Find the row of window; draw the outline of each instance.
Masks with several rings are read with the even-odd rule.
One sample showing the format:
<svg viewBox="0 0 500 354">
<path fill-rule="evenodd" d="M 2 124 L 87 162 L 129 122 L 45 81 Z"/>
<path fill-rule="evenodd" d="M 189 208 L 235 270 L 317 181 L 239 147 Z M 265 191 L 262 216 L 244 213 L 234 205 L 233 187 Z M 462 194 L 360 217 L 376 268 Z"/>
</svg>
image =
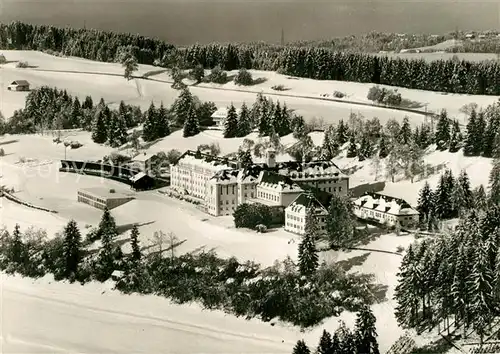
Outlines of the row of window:
<svg viewBox="0 0 500 354">
<path fill-rule="evenodd" d="M 98 197 L 92 196 L 94 195 L 87 194 L 84 192 L 80 192 L 79 190 L 78 194 L 79 198 L 80 201 L 80 197 L 86 198 L 86 199 L 94 201 L 101 203 L 106 203 L 106 200 L 103 199 Z"/>
<path fill-rule="evenodd" d="M 257 197 L 260 198 L 268 200 L 273 201 L 279 202 L 279 195 L 269 193 L 257 190 Z"/>
<path fill-rule="evenodd" d="M 105 203 L 90 200 L 84 197 L 78 196 L 78 202 L 81 202 L 90 205 L 99 209 L 104 209 L 106 205 Z"/>
</svg>

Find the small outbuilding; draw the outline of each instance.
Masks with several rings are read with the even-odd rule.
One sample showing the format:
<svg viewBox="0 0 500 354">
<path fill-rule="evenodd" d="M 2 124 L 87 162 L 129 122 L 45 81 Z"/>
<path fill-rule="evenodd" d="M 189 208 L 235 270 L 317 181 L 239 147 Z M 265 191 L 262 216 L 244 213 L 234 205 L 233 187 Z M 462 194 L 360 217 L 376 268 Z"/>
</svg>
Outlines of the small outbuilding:
<svg viewBox="0 0 500 354">
<path fill-rule="evenodd" d="M 106 206 L 110 210 L 122 205 L 134 199 L 134 197 L 130 195 L 126 195 L 125 193 L 116 193 L 114 189 L 109 189 L 97 187 L 93 188 L 87 188 L 78 190 L 77 194 L 78 202 L 84 203 L 90 205 L 94 207 L 103 210 Z"/>
<path fill-rule="evenodd" d="M 131 177 L 130 176 L 131 188 L 134 190 L 148 190 L 154 188 L 155 184 L 155 179 L 152 177 L 143 172 L 140 172 L 135 175 Z"/>
<path fill-rule="evenodd" d="M 224 127 L 225 121 L 228 115 L 228 108 L 224 107 L 217 109 L 211 116 L 212 119 L 217 127 Z M 240 115 L 241 111 L 241 109 L 236 109 L 236 112 L 238 116 Z"/>
<path fill-rule="evenodd" d="M 28 81 L 24 80 L 14 80 L 7 88 L 8 90 L 13 91 L 29 91 L 30 89 L 30 85 Z"/>
</svg>

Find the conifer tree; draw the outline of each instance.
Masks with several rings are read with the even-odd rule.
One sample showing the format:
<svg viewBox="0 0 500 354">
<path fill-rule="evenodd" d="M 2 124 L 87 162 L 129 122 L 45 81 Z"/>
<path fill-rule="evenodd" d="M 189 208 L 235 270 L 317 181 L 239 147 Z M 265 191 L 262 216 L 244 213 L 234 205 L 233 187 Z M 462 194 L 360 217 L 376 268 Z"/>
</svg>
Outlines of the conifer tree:
<svg viewBox="0 0 500 354">
<path fill-rule="evenodd" d="M 333 349 L 333 344 L 331 334 L 325 330 L 323 330 L 322 336 L 321 336 L 317 350 L 317 354 L 334 354 Z"/>
<path fill-rule="evenodd" d="M 182 126 L 184 124 L 191 114 L 191 111 L 194 106 L 194 98 L 188 88 L 184 88 L 181 92 L 179 96 L 174 103 L 172 107 L 172 110 L 175 116 L 175 121 L 178 126 Z"/>
<path fill-rule="evenodd" d="M 464 245 L 461 245 L 458 251 L 458 257 L 456 258 L 455 271 L 451 288 L 451 294 L 459 320 L 462 320 L 464 324 L 467 323 L 467 307 L 470 302 L 468 289 L 469 285 L 470 270 Z M 464 329 L 465 332 L 466 324 L 465 324 Z"/>
<path fill-rule="evenodd" d="M 488 198 L 485 190 L 484 185 L 481 184 L 473 190 L 473 204 L 475 209 L 480 210 L 486 210 Z"/>
<path fill-rule="evenodd" d="M 266 99 L 264 99 L 264 100 L 261 107 L 260 108 L 260 114 L 258 124 L 259 135 L 262 136 L 269 136 L 270 133 L 273 127 L 272 124 L 272 114 L 274 107 L 274 105 Z"/>
<path fill-rule="evenodd" d="M 10 261 L 15 263 L 18 264 L 22 263 L 24 256 L 24 245 L 21 238 L 20 226 L 16 223 L 14 230 L 12 234 L 12 242 L 10 247 L 9 258 Z"/>
<path fill-rule="evenodd" d="M 389 153 L 385 137 L 383 135 L 380 139 L 379 144 L 379 153 L 378 153 L 380 158 L 383 159 L 388 156 Z"/>
<path fill-rule="evenodd" d="M 442 110 L 440 115 L 436 126 L 435 141 L 437 145 L 437 150 L 443 151 L 447 149 L 449 145 L 450 139 L 450 121 L 447 114 L 447 110 Z"/>
<path fill-rule="evenodd" d="M 444 174 L 441 175 L 439 182 L 434 195 L 435 197 L 435 206 L 436 216 L 440 219 L 447 219 L 453 217 L 453 208 L 452 195 L 454 188 L 454 180 L 450 170 L 446 170 Z"/>
<path fill-rule="evenodd" d="M 160 105 L 160 106 L 156 113 L 155 128 L 155 134 L 156 138 L 162 138 L 167 136 L 170 134 L 170 130 L 169 113 L 165 107 L 164 106 L 162 101 Z"/>
<path fill-rule="evenodd" d="M 120 146 L 124 144 L 127 140 L 127 135 L 126 122 L 122 118 L 122 117 L 115 112 L 112 112 L 110 121 L 108 127 L 108 142 L 110 146 L 115 148 Z"/>
<path fill-rule="evenodd" d="M 108 133 L 106 119 L 104 111 L 102 109 L 98 109 L 95 115 L 94 120 L 92 126 L 92 139 L 95 143 L 102 144 L 106 142 Z"/>
<path fill-rule="evenodd" d="M 129 128 L 133 127 L 134 125 L 131 112 L 130 107 L 127 106 L 123 100 L 119 103 L 118 114 L 125 123 L 126 127 Z"/>
<path fill-rule="evenodd" d="M 149 107 L 145 114 L 145 120 L 143 126 L 143 131 L 142 136 L 144 141 L 148 142 L 153 141 L 157 138 L 157 131 L 156 133 L 157 124 L 158 118 L 157 120 L 158 113 L 155 106 L 152 101 Z"/>
<path fill-rule="evenodd" d="M 313 216 L 313 212 L 310 208 L 306 213 L 305 232 L 299 245 L 298 252 L 299 266 L 299 270 L 301 274 L 307 276 L 311 276 L 316 270 L 318 268 L 319 260 L 316 247 L 316 242 L 319 237 L 319 231 L 317 222 Z"/>
<path fill-rule="evenodd" d="M 64 230 L 64 237 L 63 250 L 65 261 L 65 273 L 64 271 L 66 277 L 73 277 L 77 274 L 80 261 L 82 257 L 81 244 L 81 235 L 75 220 L 69 221 Z"/>
<path fill-rule="evenodd" d="M 473 198 L 472 191 L 470 187 L 470 183 L 468 175 L 466 171 L 462 170 L 459 175 L 455 184 L 454 189 L 453 196 L 454 210 L 457 210 L 459 217 L 467 210 L 473 206 Z"/>
<path fill-rule="evenodd" d="M 132 253 L 131 254 L 131 258 L 133 262 L 140 262 L 142 257 L 139 245 L 138 237 L 139 235 L 139 231 L 137 225 L 134 225 L 131 231 L 131 237 L 130 237 Z"/>
<path fill-rule="evenodd" d="M 418 204 L 417 209 L 421 214 L 422 220 L 428 220 L 430 212 L 434 209 L 434 195 L 432 190 L 427 180 L 419 193 Z"/>
<path fill-rule="evenodd" d="M 395 310 L 395 315 L 399 325 L 403 327 L 412 327 L 416 324 L 418 313 L 418 296 L 416 287 L 418 286 L 416 266 L 416 257 L 413 244 L 411 244 L 404 256 L 397 274 L 398 278 L 398 283 L 395 289 L 394 297 L 398 303 Z"/>
<path fill-rule="evenodd" d="M 82 109 L 92 109 L 93 107 L 93 101 L 91 97 L 92 96 L 86 96 L 84 103 L 82 105 Z"/>
<path fill-rule="evenodd" d="M 368 138 L 364 135 L 363 136 L 360 145 L 358 156 L 360 162 L 372 156 L 372 147 L 370 142 Z"/>
<path fill-rule="evenodd" d="M 194 107 L 191 107 L 189 114 L 185 122 L 184 123 L 183 133 L 183 137 L 187 137 L 194 136 L 200 133 L 198 118 L 195 111 Z"/>
<path fill-rule="evenodd" d="M 405 116 L 401 127 L 398 135 L 398 139 L 399 144 L 406 145 L 410 144 L 412 135 L 411 127 L 409 121 L 409 117 Z"/>
<path fill-rule="evenodd" d="M 70 118 L 70 122 L 69 123 L 71 128 L 73 128 L 82 127 L 84 122 L 83 119 L 83 111 L 80 104 L 78 97 L 75 97 L 72 107 Z"/>
<path fill-rule="evenodd" d="M 324 134 L 323 143 L 321 149 L 321 158 L 325 160 L 330 160 L 334 158 L 338 153 L 339 146 L 338 145 L 335 140 L 335 130 L 334 126 L 330 126 L 325 130 Z"/>
<path fill-rule="evenodd" d="M 114 217 L 111 214 L 107 207 L 105 207 L 102 215 L 101 220 L 98 226 L 97 232 L 97 236 L 102 239 L 105 235 L 111 239 L 112 239 L 117 236 L 118 236 L 118 231 Z"/>
<path fill-rule="evenodd" d="M 253 128 L 250 113 L 245 103 L 243 103 L 241 107 L 237 125 L 237 136 L 240 137 L 244 137 L 251 133 Z"/>
<path fill-rule="evenodd" d="M 470 113 L 466 127 L 466 138 L 464 144 L 464 155 L 469 156 L 476 155 L 478 150 L 477 146 L 478 140 L 480 137 L 478 130 L 477 123 L 477 114 L 475 109 L 472 109 Z"/>
<path fill-rule="evenodd" d="M 238 164 L 239 162 L 241 168 L 245 168 L 252 165 L 253 164 L 252 157 L 251 153 L 249 149 L 242 149 L 241 146 L 238 150 Z"/>
<path fill-rule="evenodd" d="M 484 336 L 487 332 L 487 329 L 490 327 L 494 310 L 493 299 L 493 273 L 490 264 L 487 245 L 483 244 L 477 248 L 476 261 L 475 261 L 471 276 L 471 281 L 473 284 L 471 298 L 473 322 L 472 320 L 473 327 L 478 335 L 480 336 L 480 343 L 482 344 Z"/>
<path fill-rule="evenodd" d="M 449 151 L 452 153 L 457 152 L 461 147 L 462 140 L 463 138 L 460 129 L 459 123 L 457 120 L 453 120 L 452 123 L 451 132 L 450 136 Z"/>
<path fill-rule="evenodd" d="M 349 131 L 347 126 L 342 119 L 341 119 L 338 124 L 336 131 L 336 140 L 341 146 L 347 142 L 349 138 Z"/>
<path fill-rule="evenodd" d="M 304 340 L 299 340 L 296 344 L 293 350 L 292 354 L 309 354 L 311 353 Z"/>
<path fill-rule="evenodd" d="M 225 121 L 224 134 L 224 138 L 233 138 L 238 136 L 238 118 L 235 107 L 231 104 L 228 110 L 228 113 Z"/>
<path fill-rule="evenodd" d="M 357 350 L 356 345 L 355 338 L 352 332 L 348 329 L 343 321 L 340 321 L 340 325 L 335 332 L 339 340 L 339 353 L 348 354 L 357 354 Z"/>
<path fill-rule="evenodd" d="M 336 194 L 331 197 L 330 205 L 328 209 L 328 214 L 326 218 L 326 228 L 331 246 L 334 248 L 341 248 L 347 245 L 352 239 L 354 235 L 354 220 L 351 202 L 346 198 Z"/>
<path fill-rule="evenodd" d="M 488 115 L 489 115 L 488 123 L 485 132 L 483 139 L 483 155 L 486 157 L 493 157 L 495 152 L 496 147 L 495 144 L 496 136 L 499 131 L 500 125 L 500 117 L 496 114 L 490 111 Z"/>
<path fill-rule="evenodd" d="M 432 140 L 431 127 L 427 124 L 422 124 L 419 133 L 419 138 L 417 143 L 422 149 L 426 149 L 432 144 L 433 138 Z"/>
<path fill-rule="evenodd" d="M 492 169 L 489 176 L 489 201 L 493 204 L 500 205 L 500 159 L 494 159 L 492 162 Z"/>
<path fill-rule="evenodd" d="M 376 323 L 376 319 L 371 310 L 368 306 L 363 306 L 361 310 L 358 312 L 356 320 L 356 328 L 355 332 L 357 348 L 357 353 L 372 354 L 380 354 L 377 340 Z"/>
<path fill-rule="evenodd" d="M 355 135 L 353 134 L 351 134 L 349 141 L 349 146 L 346 155 L 347 158 L 352 158 L 357 156 L 358 154 L 357 143 L 356 145 Z"/>
<path fill-rule="evenodd" d="M 482 154 L 484 150 L 484 139 L 486 131 L 486 124 L 485 115 L 484 111 L 480 111 L 477 116 L 476 129 L 477 134 L 476 137 L 474 156 L 478 156 Z"/>
</svg>

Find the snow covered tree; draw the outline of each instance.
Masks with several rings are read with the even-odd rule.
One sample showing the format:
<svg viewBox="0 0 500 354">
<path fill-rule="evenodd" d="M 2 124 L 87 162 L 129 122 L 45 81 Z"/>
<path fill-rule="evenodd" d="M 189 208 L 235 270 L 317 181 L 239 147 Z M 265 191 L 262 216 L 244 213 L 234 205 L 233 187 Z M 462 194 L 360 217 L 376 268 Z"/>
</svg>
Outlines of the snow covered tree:
<svg viewBox="0 0 500 354">
<path fill-rule="evenodd" d="M 368 306 L 363 306 L 357 315 L 356 322 L 356 327 L 355 331 L 357 351 L 358 353 L 369 354 L 380 354 L 377 340 L 376 323 L 376 319 L 371 310 Z"/>
<path fill-rule="evenodd" d="M 10 245 L 8 254 L 9 256 L 9 261 L 10 261 L 16 264 L 21 264 L 24 259 L 24 251 L 25 247 L 22 241 L 22 237 L 19 224 L 16 223 L 14 230 L 12 234 L 12 239 Z"/>
<path fill-rule="evenodd" d="M 82 258 L 81 239 L 81 235 L 77 225 L 76 221 L 70 220 L 64 229 L 64 237 L 63 250 L 65 262 L 65 268 L 64 273 L 67 278 L 74 278 L 78 271 L 79 264 Z"/>
<path fill-rule="evenodd" d="M 404 328 L 412 327 L 417 324 L 418 316 L 418 296 L 416 287 L 418 286 L 418 272 L 416 266 L 416 256 L 414 250 L 415 246 L 412 243 L 408 248 L 404 256 L 397 274 L 398 278 L 398 283 L 395 289 L 394 297 L 398 303 L 395 309 L 395 314 L 398 324 Z"/>
<path fill-rule="evenodd" d="M 111 239 L 112 239 L 117 236 L 118 236 L 118 231 L 114 217 L 111 214 L 107 207 L 104 208 L 101 220 L 98 226 L 97 232 L 97 236 L 100 240 L 101 239 L 105 236 Z"/>
<path fill-rule="evenodd" d="M 274 129 L 278 134 L 280 136 L 284 136 L 289 134 L 293 131 L 292 130 L 290 126 L 290 122 L 288 116 L 283 114 L 283 110 L 280 105 L 279 100 L 274 108 L 273 118 L 272 120 Z"/>
<path fill-rule="evenodd" d="M 491 325 L 492 317 L 494 311 L 493 298 L 493 272 L 490 267 L 490 263 L 487 244 L 482 244 L 477 249 L 476 260 L 471 275 L 471 281 L 473 284 L 471 298 L 473 320 L 472 321 L 473 327 L 479 336 L 481 345 L 484 337 Z"/>
<path fill-rule="evenodd" d="M 394 183 L 396 174 L 399 172 L 400 166 L 398 157 L 396 151 L 393 149 L 389 154 L 385 160 L 385 168 L 386 176 L 390 178 L 392 183 Z"/>
<path fill-rule="evenodd" d="M 133 262 L 140 262 L 142 257 L 139 245 L 138 237 L 139 235 L 139 231 L 137 225 L 134 225 L 131 231 L 131 234 L 130 239 L 132 252 L 131 253 L 131 258 Z"/>
<path fill-rule="evenodd" d="M 238 163 L 240 164 L 241 168 L 245 168 L 253 164 L 252 157 L 251 153 L 249 149 L 244 149 L 240 147 L 238 150 Z"/>
<path fill-rule="evenodd" d="M 71 128 L 74 128 L 83 127 L 84 123 L 83 116 L 83 111 L 80 104 L 78 97 L 75 97 L 72 107 L 70 116 L 70 120 L 69 123 Z"/>
<path fill-rule="evenodd" d="M 437 150 L 443 151 L 447 149 L 449 145 L 450 139 L 450 119 L 448 118 L 447 111 L 443 109 L 440 115 L 436 126 L 435 141 L 437 145 Z"/>
<path fill-rule="evenodd" d="M 387 122 L 384 128 L 385 132 L 385 133 L 390 139 L 391 143 L 393 143 L 397 142 L 397 138 L 401 129 L 401 127 L 399 123 L 396 119 L 392 118 L 387 121 Z"/>
<path fill-rule="evenodd" d="M 331 334 L 327 331 L 323 329 L 322 335 L 320 339 L 319 344 L 317 348 L 317 354 L 334 354 L 333 350 L 332 349 L 333 345 L 332 338 Z"/>
<path fill-rule="evenodd" d="M 82 105 L 82 109 L 91 109 L 95 106 L 93 106 L 93 101 L 91 96 L 86 96 L 86 97 Z"/>
<path fill-rule="evenodd" d="M 305 276 L 310 276 L 315 273 L 316 269 L 318 268 L 319 260 L 316 247 L 316 242 L 319 237 L 319 231 L 318 224 L 313 215 L 311 210 L 307 210 L 306 215 L 305 228 L 305 232 L 299 245 L 298 254 L 299 264 L 298 264 L 300 273 Z"/>
<path fill-rule="evenodd" d="M 469 156 L 476 155 L 478 150 L 480 151 L 482 149 L 478 145 L 478 138 L 480 142 L 480 136 L 481 132 L 478 132 L 477 121 L 477 113 L 475 109 L 472 109 L 470 112 L 467 125 L 466 126 L 466 138 L 464 144 L 464 155 Z"/>
<path fill-rule="evenodd" d="M 330 160 L 334 158 L 338 153 L 339 148 L 338 144 L 335 140 L 335 128 L 334 126 L 330 126 L 325 130 L 324 134 L 323 143 L 321 149 L 321 158 L 325 160 Z"/>
<path fill-rule="evenodd" d="M 138 63 L 137 59 L 130 49 L 121 59 L 121 63 L 124 68 L 124 77 L 129 81 L 132 77 L 133 72 L 138 70 Z"/>
<path fill-rule="evenodd" d="M 191 107 L 191 108 L 187 117 L 187 118 L 184 123 L 183 133 L 183 137 L 187 137 L 194 136 L 200 133 L 198 118 L 195 111 L 194 107 Z"/>
<path fill-rule="evenodd" d="M 417 209 L 420 213 L 420 217 L 424 220 L 428 220 L 430 212 L 434 209 L 434 197 L 433 192 L 427 180 L 419 193 L 418 204 Z"/>
<path fill-rule="evenodd" d="M 328 214 L 326 218 L 326 228 L 330 244 L 333 248 L 337 248 L 339 249 L 348 245 L 352 241 L 354 234 L 354 220 L 352 206 L 348 199 L 340 195 L 334 194 L 331 199 L 330 205 L 328 209 Z"/>
<path fill-rule="evenodd" d="M 237 129 L 237 137 L 244 137 L 251 133 L 253 128 L 250 113 L 250 112 L 244 102 L 241 107 L 240 113 L 238 118 Z"/>
<path fill-rule="evenodd" d="M 486 210 L 488 198 L 485 190 L 484 185 L 481 184 L 473 190 L 473 205 L 475 209 L 480 210 Z"/>
<path fill-rule="evenodd" d="M 119 147 L 124 144 L 127 140 L 127 132 L 126 123 L 120 115 L 116 112 L 112 112 L 108 127 L 108 144 L 114 148 Z"/>
<path fill-rule="evenodd" d="M 159 108 L 156 113 L 155 128 L 155 138 L 162 138 L 168 136 L 170 133 L 170 116 L 168 111 L 164 106 L 162 101 Z"/>
<path fill-rule="evenodd" d="M 231 104 L 228 110 L 228 113 L 225 121 L 224 134 L 224 138 L 233 138 L 238 136 L 238 118 L 235 107 Z"/>
<path fill-rule="evenodd" d="M 179 96 L 175 101 L 172 106 L 172 111 L 175 117 L 175 121 L 178 126 L 183 126 L 185 122 L 188 118 L 195 103 L 194 98 L 189 89 L 185 88 L 181 92 Z"/>
<path fill-rule="evenodd" d="M 435 208 L 436 216 L 440 219 L 448 219 L 454 217 L 452 194 L 454 190 L 454 179 L 451 170 L 446 170 L 444 174 L 441 175 L 439 182 L 434 194 L 435 198 Z"/>
<path fill-rule="evenodd" d="M 357 354 L 357 350 L 356 346 L 355 337 L 349 328 L 348 329 L 343 321 L 339 321 L 340 325 L 335 332 L 339 341 L 339 347 L 340 347 L 338 352 L 344 354 Z"/>
<path fill-rule="evenodd" d="M 304 340 L 299 340 L 296 344 L 293 350 L 292 354 L 309 354 L 311 353 Z"/>
<path fill-rule="evenodd" d="M 349 138 L 349 130 L 347 126 L 342 119 L 341 119 L 338 124 L 336 131 L 336 139 L 335 139 L 339 144 L 341 146 L 347 142 Z"/>
<path fill-rule="evenodd" d="M 449 147 L 449 151 L 452 153 L 457 152 L 461 147 L 462 142 L 463 138 L 460 129 L 459 123 L 457 120 L 453 120 L 452 123 L 450 138 Z"/>
<path fill-rule="evenodd" d="M 106 142 L 107 138 L 107 123 L 105 114 L 103 110 L 102 109 L 98 109 L 95 115 L 92 126 L 92 139 L 95 143 L 102 144 Z"/>
<path fill-rule="evenodd" d="M 466 171 L 462 170 L 459 175 L 457 179 L 454 187 L 453 198 L 453 208 L 457 211 L 459 216 L 462 216 L 465 211 L 471 208 L 473 204 L 473 198 L 472 191 L 470 187 L 470 183 L 468 175 Z"/>
<path fill-rule="evenodd" d="M 385 137 L 383 136 L 382 136 L 379 141 L 378 151 L 378 156 L 382 159 L 383 159 L 388 156 L 389 153 L 388 148 Z"/>
<path fill-rule="evenodd" d="M 492 163 L 492 169 L 489 176 L 489 201 L 493 204 L 500 205 L 500 159 L 494 159 Z"/>
<path fill-rule="evenodd" d="M 398 134 L 398 138 L 397 139 L 400 145 L 401 144 L 406 145 L 410 143 L 412 138 L 412 134 L 411 127 L 409 121 L 409 119 L 406 115 L 403 120 L 403 123 Z"/>
<path fill-rule="evenodd" d="M 349 146 L 346 155 L 347 158 L 352 158 L 357 156 L 358 154 L 358 150 L 354 134 L 351 134 L 350 138 L 349 139 Z"/>
<path fill-rule="evenodd" d="M 152 101 L 149 107 L 145 114 L 145 120 L 143 126 L 143 132 L 142 136 L 144 141 L 148 142 L 156 140 L 157 135 L 156 129 L 157 125 L 158 118 L 157 120 L 158 113 L 155 106 Z"/>
<path fill-rule="evenodd" d="M 359 161 L 362 161 L 372 156 L 372 148 L 371 143 L 367 136 L 363 135 L 362 139 L 361 140 L 358 156 Z"/>
<path fill-rule="evenodd" d="M 480 111 L 477 116 L 476 125 L 477 136 L 476 137 L 477 139 L 475 145 L 475 150 L 476 148 L 474 155 L 478 156 L 483 153 L 484 149 L 484 145 L 485 139 L 484 141 L 486 130 L 486 122 L 485 115 L 484 111 Z"/>
<path fill-rule="evenodd" d="M 493 109 L 488 109 L 486 112 L 488 116 L 488 123 L 484 133 L 483 140 L 483 156 L 488 157 L 493 157 L 496 149 L 498 149 L 498 146 L 495 146 L 496 138 L 500 129 L 500 115 L 499 117 L 500 112 L 495 112 L 491 110 Z"/>
</svg>

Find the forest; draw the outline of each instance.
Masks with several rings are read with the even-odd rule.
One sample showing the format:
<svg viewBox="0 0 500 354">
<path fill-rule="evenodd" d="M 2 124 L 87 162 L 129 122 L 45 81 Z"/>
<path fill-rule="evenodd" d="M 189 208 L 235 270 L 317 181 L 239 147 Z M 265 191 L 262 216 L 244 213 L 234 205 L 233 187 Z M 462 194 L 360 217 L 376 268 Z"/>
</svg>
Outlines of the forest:
<svg viewBox="0 0 500 354">
<path fill-rule="evenodd" d="M 311 46 L 274 46 L 261 43 L 251 44 L 213 44 L 203 45 L 195 44 L 185 48 L 178 48 L 161 40 L 137 35 L 101 31 L 90 29 L 74 29 L 14 22 L 0 25 L 0 48 L 12 49 L 38 50 L 61 55 L 81 57 L 92 60 L 107 62 L 118 61 L 125 50 L 131 50 L 140 64 L 150 64 L 170 68 L 176 67 L 186 69 L 200 65 L 207 69 L 219 66 L 224 70 L 252 69 L 277 71 L 289 75 L 324 80 L 333 80 L 392 85 L 401 87 L 455 93 L 494 95 L 500 95 L 500 64 L 494 60 L 476 63 L 457 60 L 438 60 L 430 62 L 423 60 L 395 59 L 357 52 L 342 51 L 342 49 Z"/>
</svg>

